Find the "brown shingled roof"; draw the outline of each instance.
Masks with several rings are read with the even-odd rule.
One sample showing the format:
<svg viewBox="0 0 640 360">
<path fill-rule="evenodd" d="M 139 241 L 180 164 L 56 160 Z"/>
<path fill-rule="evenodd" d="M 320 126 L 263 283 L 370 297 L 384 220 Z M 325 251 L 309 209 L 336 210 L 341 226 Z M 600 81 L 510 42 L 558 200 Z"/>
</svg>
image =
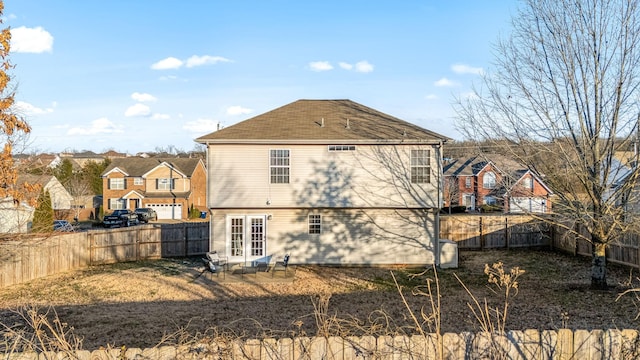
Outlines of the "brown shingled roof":
<svg viewBox="0 0 640 360">
<path fill-rule="evenodd" d="M 164 162 L 169 164 L 181 172 L 189 176 L 191 176 L 200 160 L 193 158 L 115 158 L 105 170 L 102 176 L 116 167 L 126 172 L 129 176 L 136 177 L 140 177 L 157 166 Z"/>
<path fill-rule="evenodd" d="M 349 100 L 299 100 L 289 104 L 196 139 L 201 143 L 235 141 L 239 142 L 272 141 L 292 142 L 296 141 L 309 142 L 331 142 L 350 141 L 354 142 L 379 141 L 405 141 L 428 142 L 447 141 L 447 137 Z"/>
</svg>

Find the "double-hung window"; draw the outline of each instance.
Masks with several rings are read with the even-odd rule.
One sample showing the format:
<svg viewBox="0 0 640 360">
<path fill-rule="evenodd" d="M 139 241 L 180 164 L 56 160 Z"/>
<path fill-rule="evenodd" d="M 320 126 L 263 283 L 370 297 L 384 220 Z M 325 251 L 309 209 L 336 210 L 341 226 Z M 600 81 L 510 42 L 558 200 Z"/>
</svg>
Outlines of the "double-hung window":
<svg viewBox="0 0 640 360">
<path fill-rule="evenodd" d="M 283 149 L 271 149 L 270 152 L 270 183 L 275 184 L 288 184 L 290 181 L 290 151 Z"/>
<path fill-rule="evenodd" d="M 165 178 L 160 178 L 156 179 L 156 186 L 157 190 L 173 190 L 175 187 L 175 179 Z"/>
<path fill-rule="evenodd" d="M 123 178 L 110 178 L 109 181 L 109 189 L 116 190 L 121 190 L 125 189 L 125 179 Z"/>
<path fill-rule="evenodd" d="M 120 209 L 125 209 L 125 199 L 119 198 L 113 198 L 109 199 L 109 209 L 113 210 Z"/>
<path fill-rule="evenodd" d="M 315 214 L 310 214 L 308 218 L 308 230 L 309 234 L 321 234 L 322 228 L 322 219 L 321 215 Z"/>
<path fill-rule="evenodd" d="M 490 172 L 486 172 L 483 176 L 483 188 L 487 189 L 491 189 L 495 188 L 496 184 L 496 175 L 494 172 L 488 171 Z"/>
<path fill-rule="evenodd" d="M 430 150 L 411 150 L 411 183 L 419 184 L 424 183 L 430 183 L 430 175 L 431 171 L 430 166 Z"/>
</svg>

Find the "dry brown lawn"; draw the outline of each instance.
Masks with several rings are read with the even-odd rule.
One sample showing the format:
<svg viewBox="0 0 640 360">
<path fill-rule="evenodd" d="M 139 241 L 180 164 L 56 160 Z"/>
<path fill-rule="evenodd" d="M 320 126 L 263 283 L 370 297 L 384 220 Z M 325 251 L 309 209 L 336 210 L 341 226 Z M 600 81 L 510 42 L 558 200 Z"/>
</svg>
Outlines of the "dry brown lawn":
<svg viewBox="0 0 640 360">
<path fill-rule="evenodd" d="M 167 335 L 177 334 L 189 337 L 204 336 L 214 333 L 245 337 L 312 335 L 327 332 L 338 335 L 378 334 L 416 331 L 408 306 L 426 332 L 435 328 L 421 314 L 422 309 L 429 314 L 431 305 L 429 296 L 414 294 L 416 290 L 424 290 L 428 278 L 434 278 L 433 269 L 414 277 L 420 269 L 343 268 L 298 265 L 293 283 L 220 283 L 210 280 L 198 258 L 117 264 L 62 274 L 3 289 L 0 295 L 0 323 L 9 326 L 20 326 L 23 322 L 15 310 L 27 305 L 36 306 L 51 316 L 55 314 L 81 338 L 85 349 L 94 349 L 102 346 L 153 347 L 164 339 L 169 342 L 185 341 L 185 337 L 178 338 Z M 486 298 L 491 307 L 500 305 L 502 292 L 493 293 L 488 286 L 483 265 L 502 261 L 506 267 L 518 266 L 526 271 L 519 279 L 519 293 L 511 301 L 507 329 L 610 328 L 637 328 L 636 315 L 638 311 L 630 295 L 616 301 L 617 295 L 625 289 L 630 278 L 637 277 L 626 268 L 609 265 L 609 282 L 612 286 L 609 291 L 593 291 L 589 289 L 589 259 L 542 251 L 461 252 L 458 269 L 439 270 L 438 274 L 441 297 L 442 331 L 447 332 L 475 331 L 479 328 L 467 304 L 472 300 L 453 276 L 457 274 L 479 299 Z M 392 272 L 396 277 L 408 302 L 405 306 L 393 280 Z M 324 308 L 320 298 L 329 300 Z"/>
</svg>

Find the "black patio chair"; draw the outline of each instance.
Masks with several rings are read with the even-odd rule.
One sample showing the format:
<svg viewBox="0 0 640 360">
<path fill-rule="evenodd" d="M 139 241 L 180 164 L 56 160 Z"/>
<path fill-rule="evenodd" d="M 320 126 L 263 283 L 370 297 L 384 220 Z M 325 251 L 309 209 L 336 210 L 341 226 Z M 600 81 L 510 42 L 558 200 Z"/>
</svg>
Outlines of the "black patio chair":
<svg viewBox="0 0 640 360">
<path fill-rule="evenodd" d="M 278 271 L 284 271 L 285 276 L 286 278 L 288 267 L 288 263 L 290 258 L 290 254 L 286 254 L 281 261 L 276 261 L 271 271 L 272 271 L 272 277 L 274 277 L 277 270 Z"/>
</svg>

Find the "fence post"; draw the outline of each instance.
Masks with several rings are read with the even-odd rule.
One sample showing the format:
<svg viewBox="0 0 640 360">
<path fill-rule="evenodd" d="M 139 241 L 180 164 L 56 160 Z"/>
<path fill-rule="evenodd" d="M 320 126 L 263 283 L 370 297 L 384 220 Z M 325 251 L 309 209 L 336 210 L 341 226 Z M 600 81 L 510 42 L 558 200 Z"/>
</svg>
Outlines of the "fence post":
<svg viewBox="0 0 640 360">
<path fill-rule="evenodd" d="M 87 237 L 89 242 L 88 246 L 89 256 L 89 264 L 87 265 L 92 266 L 93 264 L 93 243 L 94 234 L 90 232 L 89 232 Z"/>
<path fill-rule="evenodd" d="M 140 228 L 138 225 L 135 230 L 135 245 L 136 261 L 140 261 L 141 260 L 140 251 Z"/>
<path fill-rule="evenodd" d="M 184 236 L 184 257 L 187 257 L 188 255 L 188 242 L 189 238 L 188 233 L 188 228 L 185 222 L 183 226 Z"/>
<path fill-rule="evenodd" d="M 480 246 L 480 250 L 484 250 L 485 248 L 485 241 L 483 225 L 483 216 L 480 216 L 479 219 L 479 226 Z"/>
<path fill-rule="evenodd" d="M 508 217 L 505 216 L 504 218 L 505 234 L 505 245 L 507 250 L 511 249 L 510 248 L 510 231 L 509 226 Z"/>
</svg>

